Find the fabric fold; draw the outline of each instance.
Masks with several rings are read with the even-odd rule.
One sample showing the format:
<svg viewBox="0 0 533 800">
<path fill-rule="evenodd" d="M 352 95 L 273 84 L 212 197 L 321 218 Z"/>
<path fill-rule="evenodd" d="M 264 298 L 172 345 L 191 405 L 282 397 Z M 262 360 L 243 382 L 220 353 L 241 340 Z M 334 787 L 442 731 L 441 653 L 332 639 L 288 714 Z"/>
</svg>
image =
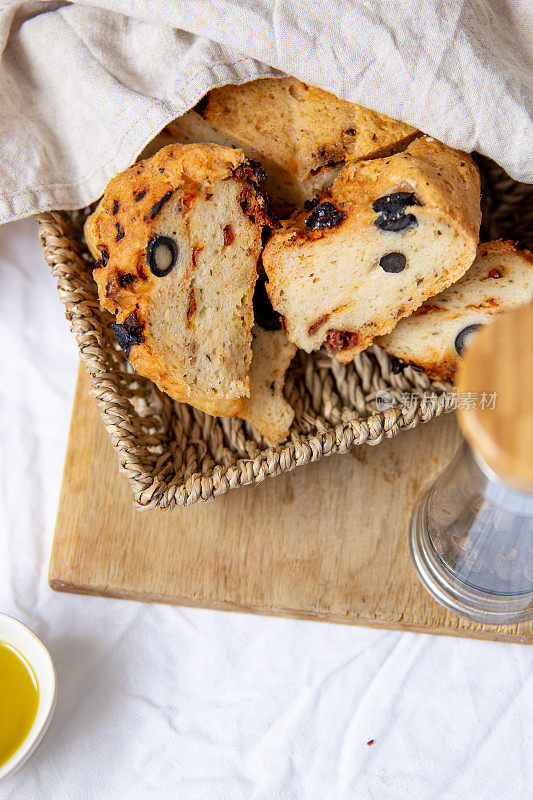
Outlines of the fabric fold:
<svg viewBox="0 0 533 800">
<path fill-rule="evenodd" d="M 0 223 L 49 209 L 82 207 L 99 197 L 111 176 L 130 165 L 145 145 L 167 122 L 192 107 L 205 92 L 216 86 L 286 73 L 416 126 L 452 146 L 489 155 L 517 180 L 533 182 L 532 58 L 525 32 L 532 17 L 526 3 L 503 0 L 422 0 L 418 4 L 395 6 L 384 0 L 327 0 L 313 5 L 304 0 L 220 0 L 215 4 L 195 0 L 179 3 L 122 0 L 64 3 L 17 0 L 4 4 L 0 11 L 0 105 Z"/>
</svg>

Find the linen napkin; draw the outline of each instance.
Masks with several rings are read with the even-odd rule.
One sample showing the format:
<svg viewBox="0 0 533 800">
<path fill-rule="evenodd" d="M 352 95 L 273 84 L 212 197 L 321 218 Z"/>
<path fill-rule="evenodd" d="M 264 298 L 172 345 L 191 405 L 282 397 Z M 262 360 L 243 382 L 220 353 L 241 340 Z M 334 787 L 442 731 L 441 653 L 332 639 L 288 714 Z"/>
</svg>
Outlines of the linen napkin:
<svg viewBox="0 0 533 800">
<path fill-rule="evenodd" d="M 101 0 L 67 3 L 18 0 L 0 3 L 0 223 L 40 211 L 82 207 L 99 197 L 110 177 L 130 165 L 149 140 L 170 120 L 193 106 L 205 92 L 216 86 L 286 73 L 416 126 L 452 146 L 489 155 L 518 180 L 533 183 L 532 6 L 529 0 L 420 0 L 410 3 L 391 0 L 234 0 L 193 0 L 149 2 L 145 0 Z"/>
</svg>

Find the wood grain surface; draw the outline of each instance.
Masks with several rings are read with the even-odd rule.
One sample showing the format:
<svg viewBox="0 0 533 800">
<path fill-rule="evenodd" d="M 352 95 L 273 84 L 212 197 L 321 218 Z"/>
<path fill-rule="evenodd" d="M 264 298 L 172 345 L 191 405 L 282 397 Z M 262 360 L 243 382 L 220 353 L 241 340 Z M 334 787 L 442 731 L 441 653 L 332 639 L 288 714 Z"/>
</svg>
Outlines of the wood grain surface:
<svg viewBox="0 0 533 800">
<path fill-rule="evenodd" d="M 461 619 L 439 606 L 423 589 L 411 564 L 408 549 L 408 522 L 412 505 L 421 488 L 451 459 L 459 435 L 451 415 L 400 435 L 373 448 L 363 446 L 253 486 L 233 490 L 211 502 L 167 513 L 158 510 L 141 513 L 132 508 L 127 482 L 118 472 L 118 465 L 93 400 L 88 397 L 88 382 L 81 368 L 76 394 L 49 574 L 50 585 L 56 590 L 365 625 L 533 643 L 532 623 L 496 628 Z"/>
</svg>

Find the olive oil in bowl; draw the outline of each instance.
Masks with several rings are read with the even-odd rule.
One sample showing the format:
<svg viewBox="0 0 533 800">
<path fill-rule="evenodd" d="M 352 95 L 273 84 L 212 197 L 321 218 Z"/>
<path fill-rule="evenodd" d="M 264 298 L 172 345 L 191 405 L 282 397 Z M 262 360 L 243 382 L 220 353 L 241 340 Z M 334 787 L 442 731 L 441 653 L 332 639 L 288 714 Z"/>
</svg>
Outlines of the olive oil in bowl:
<svg viewBox="0 0 533 800">
<path fill-rule="evenodd" d="M 19 653 L 8 644 L 0 641 L 0 767 L 16 752 L 25 740 L 31 729 L 36 716 L 39 703 L 39 688 L 32 669 Z"/>
</svg>

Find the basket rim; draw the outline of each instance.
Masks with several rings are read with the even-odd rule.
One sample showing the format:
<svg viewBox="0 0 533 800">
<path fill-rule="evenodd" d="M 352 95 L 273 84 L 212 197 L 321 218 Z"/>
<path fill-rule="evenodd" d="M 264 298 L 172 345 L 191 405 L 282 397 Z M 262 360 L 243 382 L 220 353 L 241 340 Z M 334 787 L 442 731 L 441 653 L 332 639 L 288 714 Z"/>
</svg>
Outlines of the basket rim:
<svg viewBox="0 0 533 800">
<path fill-rule="evenodd" d="M 119 469 L 129 480 L 135 507 L 140 510 L 150 510 L 157 507 L 166 510 L 187 506 L 199 500 L 207 500 L 225 493 L 230 489 L 260 481 L 336 453 L 345 453 L 352 447 L 364 444 L 377 445 L 385 438 L 393 438 L 402 430 L 414 428 L 420 422 L 428 422 L 434 417 L 453 410 L 453 398 L 446 389 L 450 385 L 434 381 L 428 384 L 434 391 L 428 399 L 413 394 L 408 408 L 394 407 L 362 417 L 341 422 L 317 433 L 292 433 L 286 442 L 268 447 L 253 458 L 238 458 L 234 465 L 226 466 L 218 464 L 206 471 L 193 473 L 179 486 L 170 484 L 155 474 L 147 475 L 141 459 L 142 450 L 136 442 L 136 431 L 131 421 L 131 402 L 117 391 L 102 358 L 102 345 L 94 322 L 100 305 L 83 285 L 83 281 L 73 286 L 72 272 L 87 275 L 87 264 L 83 260 L 81 242 L 68 234 L 71 223 L 68 211 L 45 211 L 35 216 L 45 257 L 57 282 L 57 289 L 91 384 L 90 394 L 95 398 L 103 421 L 119 459 Z M 85 281 L 87 288 L 92 279 Z"/>
</svg>

